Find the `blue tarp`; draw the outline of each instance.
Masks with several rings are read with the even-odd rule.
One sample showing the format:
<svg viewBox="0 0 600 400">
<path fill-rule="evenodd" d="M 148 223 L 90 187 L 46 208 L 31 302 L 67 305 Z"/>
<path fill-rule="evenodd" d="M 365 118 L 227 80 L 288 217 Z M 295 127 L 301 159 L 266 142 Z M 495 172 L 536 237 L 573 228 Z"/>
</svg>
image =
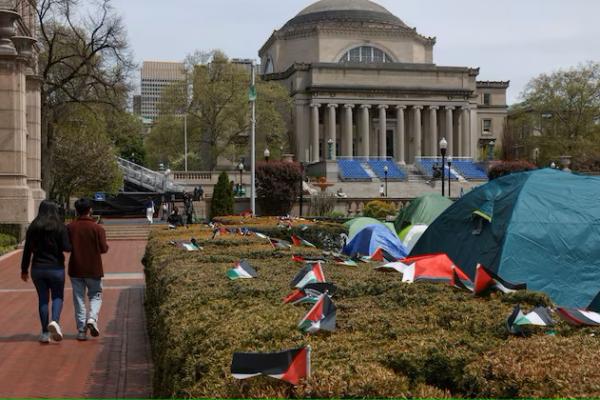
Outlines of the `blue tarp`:
<svg viewBox="0 0 600 400">
<path fill-rule="evenodd" d="M 368 225 L 355 235 L 353 239 L 344 247 L 343 252 L 352 257 L 357 255 L 366 256 L 370 256 L 379 248 L 383 249 L 393 256 L 399 259 L 406 257 L 408 252 L 396 234 L 390 231 L 390 229 L 384 225 L 378 224 L 373 225 Z"/>
</svg>

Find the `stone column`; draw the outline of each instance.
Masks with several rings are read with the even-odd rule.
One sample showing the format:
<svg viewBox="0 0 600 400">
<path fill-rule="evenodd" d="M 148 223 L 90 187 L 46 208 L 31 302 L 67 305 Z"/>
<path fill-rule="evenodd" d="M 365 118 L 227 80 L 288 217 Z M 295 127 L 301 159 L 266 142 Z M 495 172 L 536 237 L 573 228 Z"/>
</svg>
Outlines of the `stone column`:
<svg viewBox="0 0 600 400">
<path fill-rule="evenodd" d="M 474 158 L 475 160 L 479 155 L 477 151 L 478 148 L 477 143 L 479 135 L 478 132 L 478 123 L 477 106 L 472 105 L 469 110 L 470 116 L 469 148 L 469 156 Z"/>
<path fill-rule="evenodd" d="M 328 124 L 328 141 L 331 140 L 333 141 L 333 145 L 332 154 L 331 160 L 336 160 L 337 135 L 336 116 L 336 112 L 337 104 L 328 104 L 329 113 Z M 329 151 L 329 145 L 327 142 L 326 147 L 328 153 Z M 329 159 L 329 154 L 327 154 L 327 159 Z"/>
<path fill-rule="evenodd" d="M 307 104 L 300 100 L 295 106 L 295 132 L 294 141 L 295 147 L 294 151 L 296 160 L 300 161 L 309 162 L 310 160 L 309 150 L 310 134 L 310 123 L 309 125 L 310 118 Z"/>
<path fill-rule="evenodd" d="M 34 211 L 37 209 L 41 201 L 45 199 L 46 195 L 41 186 L 41 90 L 41 79 L 35 75 L 28 75 L 26 80 L 27 100 L 27 128 L 28 132 L 27 143 L 28 163 L 27 167 L 28 185 L 31 191 L 34 202 Z"/>
<path fill-rule="evenodd" d="M 413 121 L 414 129 L 413 133 L 414 137 L 414 142 L 415 158 L 422 156 L 422 133 L 421 110 L 424 108 L 421 106 L 414 106 L 413 109 L 414 117 Z"/>
<path fill-rule="evenodd" d="M 18 225 L 23 230 L 33 217 L 33 200 L 27 182 L 27 142 L 26 131 L 27 127 L 26 110 L 26 81 L 25 74 L 27 66 L 24 58 L 17 56 L 17 52 L 10 39 L 14 34 L 14 22 L 19 15 L 10 11 L 0 10 L 0 223 Z"/>
<path fill-rule="evenodd" d="M 362 105 L 361 108 L 362 112 L 361 121 L 361 131 L 360 136 L 362 140 L 361 152 L 360 156 L 364 157 L 368 159 L 370 156 L 370 118 L 369 111 L 370 105 Z"/>
<path fill-rule="evenodd" d="M 379 146 L 378 153 L 379 157 L 387 157 L 387 115 L 386 111 L 388 107 L 387 105 L 379 105 Z"/>
<path fill-rule="evenodd" d="M 470 157 L 470 137 L 469 139 L 470 134 L 469 113 L 469 108 L 465 106 L 461 108 L 461 155 L 464 157 Z"/>
<path fill-rule="evenodd" d="M 350 104 L 345 104 L 345 120 L 343 137 L 342 144 L 342 155 L 345 157 L 353 157 L 353 111 L 354 105 Z"/>
<path fill-rule="evenodd" d="M 404 165 L 406 161 L 405 158 L 405 112 L 406 106 L 397 106 L 396 108 L 397 114 L 395 146 L 394 156 L 395 156 L 397 162 Z"/>
<path fill-rule="evenodd" d="M 311 139 L 310 141 L 311 153 L 310 157 L 313 163 L 320 161 L 319 154 L 319 109 L 320 105 L 314 103 L 310 105 L 311 109 Z"/>
<path fill-rule="evenodd" d="M 437 110 L 440 108 L 436 106 L 429 106 L 429 118 L 430 116 L 429 124 L 430 130 L 429 134 L 430 140 L 430 147 L 429 151 L 431 156 L 437 156 L 438 152 L 438 144 L 439 142 L 438 137 L 437 114 Z"/>
<path fill-rule="evenodd" d="M 446 113 L 446 122 L 445 120 L 446 127 L 445 131 L 446 139 L 448 143 L 448 153 L 447 151 L 448 156 L 452 156 L 454 154 L 453 145 L 453 113 L 454 107 L 447 106 L 445 107 Z"/>
</svg>

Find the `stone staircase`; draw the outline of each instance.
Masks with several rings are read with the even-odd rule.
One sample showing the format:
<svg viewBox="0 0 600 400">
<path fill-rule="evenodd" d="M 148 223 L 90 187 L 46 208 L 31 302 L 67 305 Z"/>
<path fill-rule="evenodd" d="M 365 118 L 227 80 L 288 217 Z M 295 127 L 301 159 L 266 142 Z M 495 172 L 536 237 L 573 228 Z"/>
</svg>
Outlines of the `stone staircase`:
<svg viewBox="0 0 600 400">
<path fill-rule="evenodd" d="M 147 240 L 151 230 L 152 226 L 148 224 L 138 223 L 140 224 L 125 224 L 112 223 L 108 224 L 104 224 L 103 226 L 106 232 L 107 240 L 112 241 L 130 241 Z"/>
<path fill-rule="evenodd" d="M 429 182 L 429 178 L 428 178 L 422 174 L 414 164 L 411 164 L 404 167 L 407 175 L 407 178 L 408 182 L 416 182 L 425 183 Z"/>
</svg>

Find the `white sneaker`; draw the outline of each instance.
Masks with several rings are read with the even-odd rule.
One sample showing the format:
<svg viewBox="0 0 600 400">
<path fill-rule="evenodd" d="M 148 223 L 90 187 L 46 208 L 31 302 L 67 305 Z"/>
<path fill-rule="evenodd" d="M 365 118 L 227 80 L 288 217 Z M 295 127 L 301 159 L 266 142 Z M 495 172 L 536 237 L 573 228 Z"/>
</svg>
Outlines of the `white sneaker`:
<svg viewBox="0 0 600 400">
<path fill-rule="evenodd" d="M 87 327 L 89 330 L 92 337 L 97 337 L 101 334 L 100 333 L 98 329 L 97 323 L 94 319 L 90 318 L 89 318 L 86 323 Z"/>
<path fill-rule="evenodd" d="M 39 340 L 40 343 L 49 343 L 50 341 L 50 334 L 47 332 L 45 332 L 41 334 L 38 340 Z"/>
<path fill-rule="evenodd" d="M 54 321 L 52 321 L 48 326 L 52 340 L 58 342 L 63 340 L 63 335 L 60 327 L 58 323 Z"/>
</svg>

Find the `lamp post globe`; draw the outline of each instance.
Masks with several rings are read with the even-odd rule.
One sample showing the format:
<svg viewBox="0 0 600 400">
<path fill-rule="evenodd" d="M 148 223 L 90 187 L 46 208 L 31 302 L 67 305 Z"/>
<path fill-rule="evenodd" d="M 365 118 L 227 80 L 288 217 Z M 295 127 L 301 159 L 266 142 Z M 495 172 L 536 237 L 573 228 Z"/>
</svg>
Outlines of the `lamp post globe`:
<svg viewBox="0 0 600 400">
<path fill-rule="evenodd" d="M 556 169 L 556 164 L 557 163 L 553 162 L 550 164 L 550 168 L 555 169 Z"/>
<path fill-rule="evenodd" d="M 263 153 L 265 161 L 268 162 L 270 157 L 270 150 L 267 148 L 265 148 L 264 153 Z"/>
<path fill-rule="evenodd" d="M 442 168 L 441 174 L 442 188 L 442 196 L 445 196 L 445 157 L 447 153 L 448 143 L 446 139 L 442 138 L 439 143 L 440 152 L 442 157 L 442 164 L 441 162 Z"/>
<path fill-rule="evenodd" d="M 385 165 L 384 168 L 385 186 L 385 196 L 387 199 L 388 195 L 388 175 L 389 169 L 387 165 Z"/>
<path fill-rule="evenodd" d="M 333 139 L 330 138 L 327 143 L 328 143 L 328 159 L 331 160 L 333 159 L 333 147 L 334 143 Z"/>
</svg>

